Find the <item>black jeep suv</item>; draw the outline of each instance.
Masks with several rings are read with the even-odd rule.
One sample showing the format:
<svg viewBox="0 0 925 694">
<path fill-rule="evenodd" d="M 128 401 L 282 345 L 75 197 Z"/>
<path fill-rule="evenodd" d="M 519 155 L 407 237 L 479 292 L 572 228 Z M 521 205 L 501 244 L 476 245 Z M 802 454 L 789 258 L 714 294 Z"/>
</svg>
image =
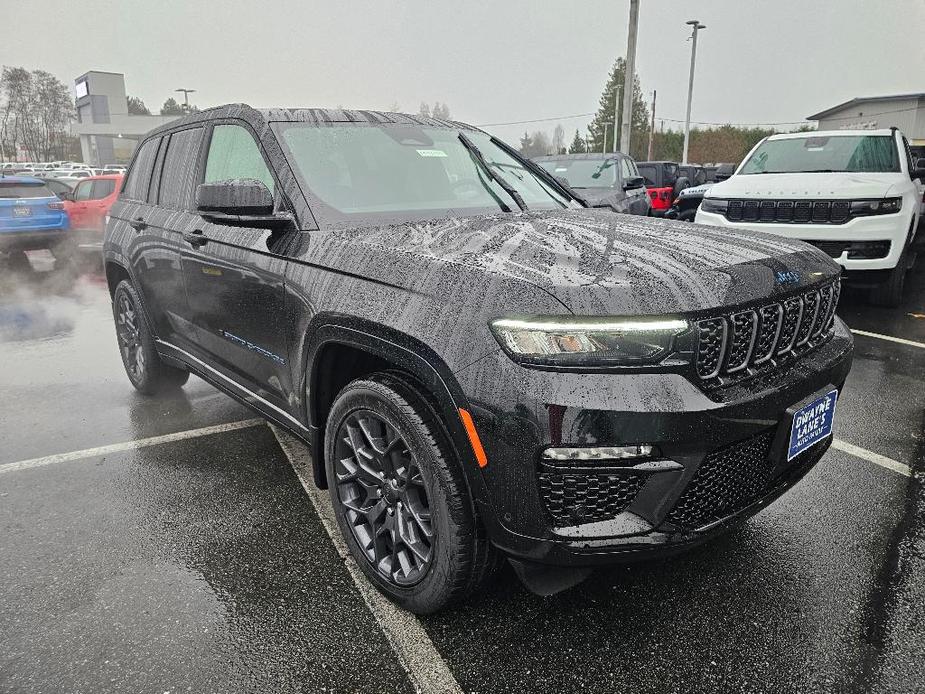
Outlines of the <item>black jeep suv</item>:
<svg viewBox="0 0 925 694">
<path fill-rule="evenodd" d="M 139 145 L 105 233 L 104 255 L 120 349 L 130 381 L 143 394 L 179 387 L 192 371 L 309 443 L 317 485 L 327 487 L 345 540 L 368 578 L 393 600 L 415 612 L 431 612 L 473 591 L 505 556 L 532 590 L 549 593 L 579 581 L 594 565 L 673 551 L 699 542 L 779 496 L 819 460 L 829 443 L 835 402 L 851 365 L 852 337 L 834 314 L 839 294 L 838 266 L 820 250 L 782 238 L 615 214 L 583 207 L 553 176 L 494 137 L 460 123 L 389 113 L 313 109 L 263 110 L 234 104 L 190 115 L 150 133 Z"/>
</svg>

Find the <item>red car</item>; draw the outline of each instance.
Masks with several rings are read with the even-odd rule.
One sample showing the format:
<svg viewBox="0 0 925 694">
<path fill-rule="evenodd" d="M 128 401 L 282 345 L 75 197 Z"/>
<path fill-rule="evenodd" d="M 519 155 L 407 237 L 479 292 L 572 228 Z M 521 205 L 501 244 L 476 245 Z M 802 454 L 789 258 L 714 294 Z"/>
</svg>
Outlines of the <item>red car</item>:
<svg viewBox="0 0 925 694">
<path fill-rule="evenodd" d="M 79 245 L 99 246 L 102 242 L 102 234 L 105 228 L 105 217 L 116 200 L 124 177 L 120 174 L 87 177 L 80 181 L 71 193 L 66 195 L 64 201 L 65 209 L 69 217 L 71 229 L 80 234 Z"/>
<path fill-rule="evenodd" d="M 681 170 L 678 163 L 666 161 L 652 161 L 650 162 L 638 162 L 637 166 L 640 174 L 644 177 L 651 202 L 651 212 L 653 216 L 663 217 L 671 206 L 672 202 L 680 191 L 690 186 L 690 182 Z"/>
</svg>

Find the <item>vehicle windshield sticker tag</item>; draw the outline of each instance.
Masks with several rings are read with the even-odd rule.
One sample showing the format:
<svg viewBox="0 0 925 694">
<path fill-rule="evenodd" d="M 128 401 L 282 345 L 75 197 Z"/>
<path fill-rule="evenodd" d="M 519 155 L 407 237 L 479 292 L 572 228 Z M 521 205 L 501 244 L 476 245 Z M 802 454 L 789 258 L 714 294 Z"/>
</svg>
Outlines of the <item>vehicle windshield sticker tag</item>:
<svg viewBox="0 0 925 694">
<path fill-rule="evenodd" d="M 422 157 L 448 157 L 445 151 L 434 149 L 416 149 L 417 153 Z"/>
<path fill-rule="evenodd" d="M 568 168 L 566 167 L 556 167 L 555 170 L 557 172 L 564 172 L 568 170 Z"/>
<path fill-rule="evenodd" d="M 834 415 L 837 402 L 838 390 L 834 389 L 799 410 L 794 414 L 787 457 L 788 462 L 817 442 L 831 435 Z"/>
</svg>

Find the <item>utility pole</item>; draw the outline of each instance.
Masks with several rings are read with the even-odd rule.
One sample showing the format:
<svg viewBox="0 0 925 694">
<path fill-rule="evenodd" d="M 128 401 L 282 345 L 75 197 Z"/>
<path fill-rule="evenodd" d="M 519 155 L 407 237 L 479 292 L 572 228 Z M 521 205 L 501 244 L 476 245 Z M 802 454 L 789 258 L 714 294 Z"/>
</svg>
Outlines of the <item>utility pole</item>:
<svg viewBox="0 0 925 694">
<path fill-rule="evenodd" d="M 654 130 L 655 126 L 656 100 L 657 90 L 653 90 L 651 113 L 651 122 L 648 141 L 647 157 L 647 161 L 653 161 Z"/>
<path fill-rule="evenodd" d="M 602 144 L 602 154 L 605 154 L 606 152 L 607 128 L 612 124 L 605 122 L 604 125 L 604 130 Z"/>
<path fill-rule="evenodd" d="M 180 88 L 175 90 L 175 92 L 182 92 L 184 95 L 184 111 L 188 113 L 189 111 L 189 107 L 188 94 L 197 91 L 194 89 L 190 89 Z"/>
<path fill-rule="evenodd" d="M 693 27 L 691 39 L 692 45 L 688 92 L 683 153 L 683 164 L 688 164 L 688 159 L 691 109 L 697 44 L 698 33 L 700 29 L 705 29 L 706 25 L 700 24 L 699 20 L 691 20 L 685 23 Z"/>
<path fill-rule="evenodd" d="M 635 84 L 635 59 L 637 38 L 639 7 L 639 0 L 630 0 L 630 12 L 624 82 L 623 97 L 623 116 L 619 150 L 627 154 L 630 154 L 630 147 L 632 120 L 632 107 Z"/>
<path fill-rule="evenodd" d="M 614 123 L 613 140 L 613 152 L 618 152 L 617 134 L 620 120 L 619 119 L 619 113 L 622 89 L 620 85 L 615 86 Z"/>
</svg>

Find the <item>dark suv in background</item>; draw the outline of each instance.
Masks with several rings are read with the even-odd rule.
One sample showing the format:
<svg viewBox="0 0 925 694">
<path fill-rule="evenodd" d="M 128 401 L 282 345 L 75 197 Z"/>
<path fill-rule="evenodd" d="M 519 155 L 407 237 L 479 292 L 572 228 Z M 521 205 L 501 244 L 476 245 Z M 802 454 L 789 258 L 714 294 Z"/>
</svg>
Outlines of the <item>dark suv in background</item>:
<svg viewBox="0 0 925 694">
<path fill-rule="evenodd" d="M 148 134 L 138 148 L 105 233 L 104 256 L 120 350 L 130 382 L 146 395 L 182 385 L 192 371 L 310 444 L 316 484 L 329 489 L 340 531 L 368 580 L 400 605 L 417 612 L 431 612 L 476 590 L 504 556 L 532 590 L 547 594 L 576 583 L 595 565 L 671 552 L 703 541 L 768 503 L 799 480 L 820 458 L 831 441 L 832 414 L 851 363 L 852 336 L 834 315 L 839 293 L 838 266 L 820 250 L 789 239 L 619 215 L 587 208 L 550 174 L 489 134 L 460 123 L 392 113 L 310 109 L 262 109 L 233 104 L 192 114 Z"/>
<path fill-rule="evenodd" d="M 631 157 L 620 153 L 584 153 L 542 156 L 533 160 L 577 192 L 592 207 L 609 208 L 616 212 L 648 216 L 651 208 L 644 181 Z"/>
</svg>

